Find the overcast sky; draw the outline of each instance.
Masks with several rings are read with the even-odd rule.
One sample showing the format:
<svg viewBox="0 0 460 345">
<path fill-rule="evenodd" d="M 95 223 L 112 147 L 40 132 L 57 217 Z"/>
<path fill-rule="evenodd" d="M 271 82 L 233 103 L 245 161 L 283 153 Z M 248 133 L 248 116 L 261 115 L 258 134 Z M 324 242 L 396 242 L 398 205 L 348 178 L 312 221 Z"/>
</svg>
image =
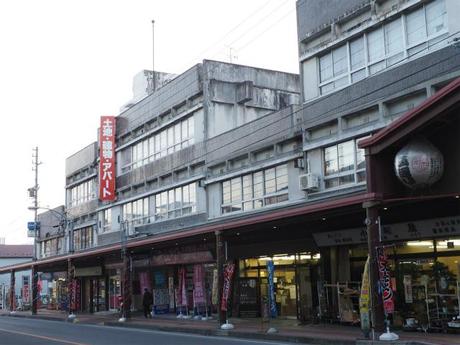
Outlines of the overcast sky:
<svg viewBox="0 0 460 345">
<path fill-rule="evenodd" d="M 118 0 L 74 0 L 6 0 L 0 2 L 0 113 L 1 125 L 0 146 L 2 163 L 1 174 L 0 237 L 6 238 L 6 244 L 33 243 L 27 236 L 26 223 L 33 219 L 33 212 L 26 208 L 32 204 L 26 189 L 34 185 L 34 174 L 32 170 L 32 149 L 38 145 L 41 164 L 39 170 L 39 205 L 46 207 L 55 207 L 64 203 L 65 165 L 66 158 L 95 140 L 100 115 L 118 115 L 120 107 L 132 98 L 132 78 L 139 70 L 152 68 L 152 28 L 151 19 L 155 19 L 155 70 L 179 74 L 204 59 L 220 60 L 272 69 L 298 73 L 295 0 Z"/>
</svg>

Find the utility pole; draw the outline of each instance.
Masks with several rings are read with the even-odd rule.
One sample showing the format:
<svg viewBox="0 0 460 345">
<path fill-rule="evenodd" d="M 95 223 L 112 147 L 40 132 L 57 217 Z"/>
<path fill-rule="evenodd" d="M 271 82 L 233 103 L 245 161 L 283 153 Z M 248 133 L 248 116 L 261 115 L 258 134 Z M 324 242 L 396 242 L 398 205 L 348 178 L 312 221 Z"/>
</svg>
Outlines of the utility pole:
<svg viewBox="0 0 460 345">
<path fill-rule="evenodd" d="M 37 233 L 38 211 L 38 191 L 39 187 L 38 182 L 38 167 L 41 163 L 39 160 L 39 155 L 38 146 L 33 149 L 33 153 L 32 158 L 33 158 L 32 165 L 33 163 L 32 169 L 35 173 L 35 183 L 33 187 L 29 190 L 30 196 L 33 196 L 34 200 L 34 220 L 35 224 L 34 241 L 34 255 L 33 260 L 37 260 L 38 255 L 37 246 Z"/>
</svg>

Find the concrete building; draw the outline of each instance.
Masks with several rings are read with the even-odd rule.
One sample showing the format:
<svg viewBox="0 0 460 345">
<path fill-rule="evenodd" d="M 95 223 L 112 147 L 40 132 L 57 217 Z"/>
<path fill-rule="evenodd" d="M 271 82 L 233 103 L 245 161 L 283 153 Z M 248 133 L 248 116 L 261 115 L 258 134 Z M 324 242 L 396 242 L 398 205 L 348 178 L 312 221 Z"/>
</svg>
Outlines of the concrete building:
<svg viewBox="0 0 460 345">
<path fill-rule="evenodd" d="M 146 82 L 137 83 L 141 90 L 116 118 L 116 201 L 99 202 L 99 162 L 100 138 L 66 160 L 66 231 L 49 231 L 50 236 L 64 236 L 65 252 L 42 258 L 33 268 L 41 272 L 61 271 L 63 284 L 72 283 L 66 308 L 77 311 L 118 310 L 121 296 L 127 312 L 140 307 L 141 292 L 146 288 L 154 291 L 154 312 L 204 313 L 209 305 L 216 312 L 223 283 L 223 264 L 235 264 L 234 289 L 229 305 L 232 316 L 259 317 L 268 296 L 268 261 L 274 261 L 276 298 L 273 302 L 278 316 L 308 321 L 359 323 L 357 300 L 367 254 L 373 255 L 376 246 L 391 245 L 395 283 L 402 292 L 409 286 L 428 296 L 443 290 L 447 296 L 458 294 L 458 239 L 460 228 L 454 223 L 449 234 L 425 232 L 434 225 L 458 220 L 460 190 L 452 178 L 458 170 L 457 160 L 447 147 L 456 145 L 454 112 L 458 85 L 436 93 L 460 75 L 460 58 L 457 45 L 459 23 L 452 19 L 460 8 L 455 0 L 378 0 L 321 1 L 299 0 L 297 6 L 300 78 L 292 74 L 206 60 L 173 79 L 164 78 L 151 93 Z M 439 145 L 448 161 L 443 188 L 420 189 L 415 192 L 394 187 L 399 183 L 389 167 L 398 150 L 404 148 L 416 133 Z M 419 309 L 418 292 L 408 296 L 400 292 L 392 323 L 400 326 Z M 454 298 L 436 301 L 447 309 L 438 309 L 438 315 L 456 313 Z M 374 327 L 380 328 L 382 311 L 374 293 Z M 383 142 L 394 137 L 395 147 L 373 148 Z M 422 277 L 431 275 L 438 277 L 430 286 Z M 417 124 L 435 124 L 433 133 Z M 372 286 L 376 286 L 376 270 L 372 270 Z M 442 125 L 446 118 L 453 127 Z M 437 198 L 437 202 L 426 202 L 427 198 Z M 405 133 L 405 123 L 413 124 Z M 400 199 L 385 195 L 390 191 Z M 10 270 L 26 268 L 18 265 Z"/>
</svg>

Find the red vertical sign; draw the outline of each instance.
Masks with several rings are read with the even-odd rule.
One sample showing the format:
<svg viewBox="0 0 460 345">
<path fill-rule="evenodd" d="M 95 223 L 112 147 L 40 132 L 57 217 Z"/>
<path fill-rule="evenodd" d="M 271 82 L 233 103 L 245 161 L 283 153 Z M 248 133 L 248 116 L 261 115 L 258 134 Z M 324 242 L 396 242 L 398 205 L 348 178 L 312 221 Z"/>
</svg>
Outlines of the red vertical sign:
<svg viewBox="0 0 460 345">
<path fill-rule="evenodd" d="M 387 315 L 394 313 L 394 305 L 393 292 L 391 284 L 391 279 L 387 256 L 386 255 L 384 247 L 377 247 L 377 258 L 379 274 L 381 290 L 382 292 L 382 297 L 384 306 L 384 310 Z"/>
<path fill-rule="evenodd" d="M 99 181 L 99 199 L 102 201 L 111 201 L 115 200 L 115 176 L 116 178 L 115 169 L 115 128 L 116 121 L 114 116 L 101 116 L 99 139 L 100 137 L 100 148 Z"/>
</svg>

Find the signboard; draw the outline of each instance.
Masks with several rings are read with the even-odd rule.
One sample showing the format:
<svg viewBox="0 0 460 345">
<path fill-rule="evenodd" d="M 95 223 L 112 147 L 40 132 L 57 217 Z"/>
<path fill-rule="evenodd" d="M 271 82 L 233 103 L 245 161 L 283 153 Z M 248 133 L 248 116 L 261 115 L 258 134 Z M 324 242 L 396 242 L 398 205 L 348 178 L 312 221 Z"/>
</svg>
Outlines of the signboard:
<svg viewBox="0 0 460 345">
<path fill-rule="evenodd" d="M 22 302 L 23 304 L 27 304 L 30 302 L 29 283 L 29 277 L 27 276 L 23 276 L 22 279 Z"/>
<path fill-rule="evenodd" d="M 410 275 L 404 275 L 403 277 L 404 293 L 405 299 L 405 303 L 413 303 L 413 299 L 412 282 L 412 276 Z"/>
<path fill-rule="evenodd" d="M 100 266 L 95 266 L 93 267 L 75 268 L 74 275 L 76 277 L 95 276 L 101 276 L 102 274 L 102 267 Z"/>
<path fill-rule="evenodd" d="M 446 217 L 410 222 L 391 224 L 381 226 L 381 237 L 382 241 L 418 240 L 424 238 L 448 237 L 455 236 L 460 236 L 460 216 L 454 216 L 452 217 Z M 367 230 L 364 228 L 355 228 L 338 231 L 318 233 L 314 233 L 313 236 L 318 246 L 321 247 L 363 243 L 367 243 Z"/>
<path fill-rule="evenodd" d="M 40 230 L 40 222 L 28 222 L 27 225 L 28 233 L 28 237 L 30 237 L 34 238 L 36 235 L 36 231 L 39 230 Z"/>
<path fill-rule="evenodd" d="M 151 262 L 151 266 L 159 266 L 179 264 L 205 263 L 214 261 L 211 251 L 197 251 L 199 252 L 182 253 L 166 254 L 156 255 L 152 257 Z"/>
<path fill-rule="evenodd" d="M 377 260 L 380 282 L 380 288 L 384 307 L 385 315 L 392 314 L 394 311 L 394 302 L 392 286 L 391 281 L 390 270 L 389 272 L 388 262 L 384 247 L 376 247 L 377 255 Z"/>
<path fill-rule="evenodd" d="M 115 168 L 115 137 L 116 121 L 114 116 L 101 116 L 99 139 L 100 137 L 100 147 L 99 180 L 99 199 L 102 201 L 111 201 L 115 200 L 115 181 L 116 177 Z"/>
<path fill-rule="evenodd" d="M 362 282 L 359 301 L 360 316 L 361 324 L 361 328 L 367 339 L 370 331 L 370 317 L 369 313 L 370 297 L 370 286 L 369 267 L 369 263 L 370 259 L 368 255 L 365 265 L 362 278 Z"/>
<path fill-rule="evenodd" d="M 259 288 L 258 279 L 256 278 L 239 278 L 239 316 L 244 318 L 253 317 L 260 317 L 260 307 L 258 295 Z"/>
</svg>

